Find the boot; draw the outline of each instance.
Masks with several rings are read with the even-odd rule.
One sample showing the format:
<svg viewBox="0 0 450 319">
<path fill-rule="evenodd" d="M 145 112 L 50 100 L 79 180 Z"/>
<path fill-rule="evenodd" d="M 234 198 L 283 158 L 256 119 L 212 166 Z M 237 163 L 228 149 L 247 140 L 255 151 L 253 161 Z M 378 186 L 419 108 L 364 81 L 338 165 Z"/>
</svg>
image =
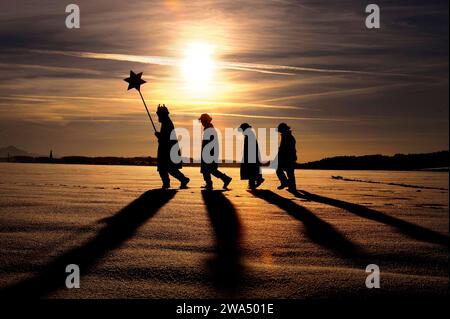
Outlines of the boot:
<svg viewBox="0 0 450 319">
<path fill-rule="evenodd" d="M 180 188 L 181 189 L 187 189 L 188 187 L 187 185 L 190 181 L 190 179 L 186 177 L 181 183 Z"/>
<path fill-rule="evenodd" d="M 206 190 L 213 190 L 213 183 L 211 182 L 206 182 L 206 184 L 200 187 L 203 188 Z"/>
<path fill-rule="evenodd" d="M 276 188 L 280 190 L 281 190 L 289 186 L 287 185 L 289 184 L 284 183 L 280 183 L 282 184 Z"/>
<path fill-rule="evenodd" d="M 231 177 L 227 176 L 226 175 L 223 179 L 224 184 L 223 185 L 223 189 L 227 189 L 228 185 L 231 183 L 232 179 Z"/>
<path fill-rule="evenodd" d="M 257 180 L 255 187 L 256 188 L 260 186 L 265 180 L 265 179 L 261 177 L 261 178 Z"/>
</svg>

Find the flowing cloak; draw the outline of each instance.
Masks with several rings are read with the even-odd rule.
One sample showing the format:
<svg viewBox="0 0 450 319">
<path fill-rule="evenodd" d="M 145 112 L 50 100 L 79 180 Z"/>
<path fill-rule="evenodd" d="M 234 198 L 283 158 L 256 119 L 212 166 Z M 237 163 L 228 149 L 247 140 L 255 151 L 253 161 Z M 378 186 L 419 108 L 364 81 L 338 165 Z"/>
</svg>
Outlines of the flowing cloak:
<svg viewBox="0 0 450 319">
<path fill-rule="evenodd" d="M 281 134 L 281 140 L 278 153 L 278 169 L 291 169 L 295 168 L 296 163 L 297 159 L 296 146 L 296 141 L 293 135 L 289 132 Z"/>
<path fill-rule="evenodd" d="M 247 129 L 245 132 L 243 156 L 241 163 L 240 170 L 240 174 L 241 180 L 256 179 L 260 177 L 261 173 L 261 168 L 259 147 L 253 130 Z"/>
<path fill-rule="evenodd" d="M 214 171 L 218 169 L 219 142 L 218 140 L 217 133 L 212 124 L 207 127 L 205 127 L 203 137 L 202 143 L 201 166 L 201 173 L 209 173 Z M 207 154 L 210 160 L 206 160 L 205 157 Z M 209 148 L 205 150 L 206 145 Z M 206 151 L 204 155 L 204 150 Z"/>
<path fill-rule="evenodd" d="M 171 140 L 171 134 L 174 129 L 174 126 L 170 118 L 164 120 L 161 124 L 160 135 L 158 139 L 157 164 L 158 170 L 164 170 L 176 168 L 178 169 L 182 167 L 181 157 L 179 145 L 177 140 Z M 177 153 L 180 161 L 178 163 L 176 157 L 172 160 L 170 155 L 172 150 L 173 155 Z"/>
</svg>

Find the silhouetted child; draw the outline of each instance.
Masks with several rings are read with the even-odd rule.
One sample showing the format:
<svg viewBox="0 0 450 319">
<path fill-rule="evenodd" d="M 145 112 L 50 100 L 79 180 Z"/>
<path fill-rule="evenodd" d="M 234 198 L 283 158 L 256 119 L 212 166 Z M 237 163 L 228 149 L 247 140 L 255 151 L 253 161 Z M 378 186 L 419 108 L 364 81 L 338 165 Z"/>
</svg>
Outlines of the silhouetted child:
<svg viewBox="0 0 450 319">
<path fill-rule="evenodd" d="M 211 175 L 215 176 L 223 181 L 223 188 L 227 190 L 227 186 L 231 183 L 232 178 L 226 175 L 218 170 L 219 141 L 218 140 L 217 133 L 214 128 L 211 122 L 212 118 L 207 114 L 202 114 L 199 119 L 204 128 L 204 131 L 202 143 L 201 166 L 201 172 L 206 184 L 202 187 L 209 190 L 213 189 L 213 184 L 211 179 Z"/>
<path fill-rule="evenodd" d="M 240 174 L 241 180 L 248 180 L 249 182 L 248 187 L 251 189 L 255 189 L 265 181 L 262 177 L 261 171 L 260 154 L 256 136 L 250 125 L 248 123 L 244 123 L 237 129 L 245 135 L 244 142 L 243 156 L 240 167 Z"/>
<path fill-rule="evenodd" d="M 283 189 L 288 187 L 290 191 L 296 191 L 295 168 L 297 159 L 296 150 L 296 141 L 293 135 L 289 126 L 285 123 L 281 123 L 278 127 L 278 131 L 281 135 L 281 141 L 279 146 L 278 155 L 278 165 L 276 173 L 281 183 L 278 189 Z"/>
<path fill-rule="evenodd" d="M 180 170 L 182 165 L 178 140 L 170 138 L 173 130 L 174 130 L 174 126 L 169 116 L 169 112 L 165 105 L 161 106 L 159 104 L 156 113 L 161 124 L 160 132 L 155 132 L 155 134 L 158 139 L 157 166 L 163 184 L 162 188 L 166 189 L 170 188 L 170 181 L 169 174 L 181 182 L 180 189 L 185 189 L 190 180 Z M 171 158 L 171 150 L 175 148 L 173 152 L 179 155 L 179 159 Z"/>
</svg>

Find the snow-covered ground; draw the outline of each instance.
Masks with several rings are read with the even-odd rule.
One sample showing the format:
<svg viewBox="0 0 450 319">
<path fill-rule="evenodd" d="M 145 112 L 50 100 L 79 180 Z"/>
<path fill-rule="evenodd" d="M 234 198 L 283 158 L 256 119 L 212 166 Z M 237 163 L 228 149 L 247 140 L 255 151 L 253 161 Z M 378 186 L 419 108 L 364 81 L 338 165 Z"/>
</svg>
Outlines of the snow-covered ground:
<svg viewBox="0 0 450 319">
<path fill-rule="evenodd" d="M 192 179 L 189 190 L 176 190 L 178 183 L 173 180 L 174 191 L 159 191 L 160 181 L 155 167 L 24 164 L 0 163 L 0 294 L 25 294 L 63 298 L 209 298 L 221 297 L 286 298 L 369 297 L 375 295 L 442 295 L 448 293 L 448 232 L 449 222 L 448 193 L 448 173 L 430 172 L 330 171 L 307 170 L 297 171 L 299 194 L 276 190 L 278 182 L 274 174 L 266 174 L 261 190 L 253 193 L 247 191 L 245 182 L 239 180 L 239 169 L 223 168 L 225 172 L 234 178 L 229 191 L 221 192 L 221 181 L 214 180 L 217 191 L 202 193 L 199 168 L 193 167 L 182 169 Z M 65 266 L 71 263 L 78 264 L 82 272 L 80 289 L 65 289 Z M 377 264 L 381 271 L 381 289 L 366 289 L 367 264 Z M 376 184 L 330 179 L 337 174 L 345 178 L 386 183 Z M 390 183 L 425 186 L 421 189 L 387 184 Z"/>
</svg>

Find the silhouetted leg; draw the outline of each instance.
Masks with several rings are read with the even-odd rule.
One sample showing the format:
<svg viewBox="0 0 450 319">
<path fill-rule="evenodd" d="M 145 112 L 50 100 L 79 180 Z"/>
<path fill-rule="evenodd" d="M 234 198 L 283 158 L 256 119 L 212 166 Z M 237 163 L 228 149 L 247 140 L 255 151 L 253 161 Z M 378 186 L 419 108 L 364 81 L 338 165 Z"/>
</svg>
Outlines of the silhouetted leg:
<svg viewBox="0 0 450 319">
<path fill-rule="evenodd" d="M 221 172 L 217 169 L 211 172 L 211 174 L 217 178 L 222 179 L 223 181 L 223 179 L 228 177 L 228 176 Z"/>
<path fill-rule="evenodd" d="M 222 180 L 224 184 L 223 187 L 225 190 L 231 181 L 232 179 L 232 178 L 221 172 L 217 169 L 216 169 L 210 173 L 212 174 L 212 175 Z"/>
<path fill-rule="evenodd" d="M 286 171 L 288 179 L 288 185 L 290 190 L 296 190 L 296 182 L 295 173 L 295 169 L 290 169 L 286 170 Z"/>
<path fill-rule="evenodd" d="M 203 188 L 212 189 L 213 183 L 212 185 L 211 174 L 210 172 L 206 172 L 202 173 L 203 175 L 203 176 L 205 183 L 205 187 Z"/>
<path fill-rule="evenodd" d="M 256 185 L 255 183 L 255 188 L 259 187 L 265 180 L 264 179 L 262 176 L 262 174 L 259 174 L 257 180 L 255 181 Z"/>
<path fill-rule="evenodd" d="M 165 169 L 161 169 L 160 167 L 159 172 L 159 174 L 163 183 L 163 188 L 168 187 L 170 187 L 170 180 L 168 171 Z"/>
<path fill-rule="evenodd" d="M 179 169 L 175 168 L 170 168 L 172 169 L 169 169 L 168 173 L 175 178 L 181 182 L 184 182 L 187 178 Z"/>
<path fill-rule="evenodd" d="M 278 168 L 276 171 L 277 176 L 280 181 L 280 185 L 281 184 L 278 188 L 278 189 L 282 189 L 288 186 L 288 180 L 284 172 L 281 168 Z"/>
<path fill-rule="evenodd" d="M 256 182 L 255 179 L 251 178 L 249 180 L 248 186 L 250 189 L 254 189 L 257 187 L 255 186 Z"/>
</svg>

